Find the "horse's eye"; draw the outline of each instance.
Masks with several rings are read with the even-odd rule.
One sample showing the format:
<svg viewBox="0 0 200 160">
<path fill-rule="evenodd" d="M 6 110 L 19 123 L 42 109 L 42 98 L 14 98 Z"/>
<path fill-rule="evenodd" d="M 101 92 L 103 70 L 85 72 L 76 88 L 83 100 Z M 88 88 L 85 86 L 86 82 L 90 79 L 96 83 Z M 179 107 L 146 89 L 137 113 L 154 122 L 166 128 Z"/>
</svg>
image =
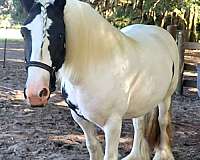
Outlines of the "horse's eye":
<svg viewBox="0 0 200 160">
<path fill-rule="evenodd" d="M 59 38 L 61 39 L 65 36 L 63 34 L 59 34 Z"/>
<path fill-rule="evenodd" d="M 20 31 L 23 38 L 24 38 L 27 32 L 27 29 L 24 27 L 22 27 Z"/>
<path fill-rule="evenodd" d="M 21 34 L 24 39 L 24 34 L 21 30 Z"/>
</svg>

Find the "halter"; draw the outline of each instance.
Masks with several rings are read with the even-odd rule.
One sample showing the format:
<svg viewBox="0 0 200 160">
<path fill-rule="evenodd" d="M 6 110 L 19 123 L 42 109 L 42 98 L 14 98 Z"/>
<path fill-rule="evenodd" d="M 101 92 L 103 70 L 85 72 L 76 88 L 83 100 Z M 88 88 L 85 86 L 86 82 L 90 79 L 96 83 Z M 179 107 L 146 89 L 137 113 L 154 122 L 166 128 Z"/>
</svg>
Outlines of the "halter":
<svg viewBox="0 0 200 160">
<path fill-rule="evenodd" d="M 28 61 L 30 62 L 26 62 L 26 69 L 27 71 L 29 67 L 36 67 L 41 68 L 49 72 L 50 74 L 50 79 L 49 86 L 50 92 L 54 92 L 56 89 L 56 74 L 55 76 L 56 71 L 56 67 L 51 67 L 48 65 L 41 62 L 33 61 Z"/>
</svg>

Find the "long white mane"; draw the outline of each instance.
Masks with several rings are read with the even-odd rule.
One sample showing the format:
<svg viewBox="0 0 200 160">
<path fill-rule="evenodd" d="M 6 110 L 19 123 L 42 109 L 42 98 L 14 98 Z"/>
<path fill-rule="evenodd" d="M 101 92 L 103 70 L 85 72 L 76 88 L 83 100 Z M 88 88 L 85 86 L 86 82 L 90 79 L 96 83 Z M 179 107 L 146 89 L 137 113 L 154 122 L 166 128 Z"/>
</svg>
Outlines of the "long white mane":
<svg viewBox="0 0 200 160">
<path fill-rule="evenodd" d="M 64 67 L 68 73 L 64 75 L 71 75 L 70 79 L 73 81 L 77 81 L 82 74 L 84 74 L 84 70 L 92 65 L 92 66 L 96 66 L 103 61 L 103 62 L 108 61 L 112 57 L 111 54 L 120 54 L 124 52 L 119 52 L 120 49 L 123 49 L 123 39 L 127 39 L 119 30 L 114 27 L 104 19 L 94 10 L 87 4 L 76 0 L 67 1 L 65 9 L 65 20 L 67 48 L 67 53 L 66 62 Z M 118 50 L 118 52 L 114 51 Z"/>
</svg>

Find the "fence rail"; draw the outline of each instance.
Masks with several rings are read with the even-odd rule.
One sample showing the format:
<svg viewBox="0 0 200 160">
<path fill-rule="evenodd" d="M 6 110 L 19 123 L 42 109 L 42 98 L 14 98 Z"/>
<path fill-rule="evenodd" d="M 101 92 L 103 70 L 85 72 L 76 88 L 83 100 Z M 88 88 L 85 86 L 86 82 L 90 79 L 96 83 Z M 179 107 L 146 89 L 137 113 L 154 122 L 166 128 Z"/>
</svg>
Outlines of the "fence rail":
<svg viewBox="0 0 200 160">
<path fill-rule="evenodd" d="M 200 43 L 194 42 L 184 42 L 182 47 L 184 48 L 182 49 L 196 50 L 200 50 Z"/>
</svg>

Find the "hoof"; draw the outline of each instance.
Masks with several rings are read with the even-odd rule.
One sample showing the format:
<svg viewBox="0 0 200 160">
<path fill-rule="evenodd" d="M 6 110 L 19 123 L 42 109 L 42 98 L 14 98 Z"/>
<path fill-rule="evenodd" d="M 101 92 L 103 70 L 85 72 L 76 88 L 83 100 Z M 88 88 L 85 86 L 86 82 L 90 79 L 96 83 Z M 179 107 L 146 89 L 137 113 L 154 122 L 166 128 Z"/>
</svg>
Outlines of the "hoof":
<svg viewBox="0 0 200 160">
<path fill-rule="evenodd" d="M 121 160 L 150 160 L 150 157 L 143 157 L 139 156 L 129 155 L 125 157 Z"/>
<path fill-rule="evenodd" d="M 153 159 L 154 160 L 175 160 L 172 153 L 168 150 L 157 150 L 155 155 Z"/>
</svg>

